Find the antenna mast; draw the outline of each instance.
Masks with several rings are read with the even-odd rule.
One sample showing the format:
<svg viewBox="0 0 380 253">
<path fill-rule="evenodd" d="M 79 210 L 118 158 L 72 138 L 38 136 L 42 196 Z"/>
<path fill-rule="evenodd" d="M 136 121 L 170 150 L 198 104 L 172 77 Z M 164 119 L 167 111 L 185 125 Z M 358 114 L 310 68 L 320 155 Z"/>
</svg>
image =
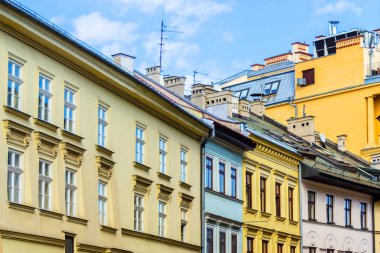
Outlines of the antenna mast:
<svg viewBox="0 0 380 253">
<path fill-rule="evenodd" d="M 199 74 L 205 76 L 207 76 L 207 74 L 199 72 L 195 70 L 193 72 L 193 85 L 195 85 L 196 81 L 196 75 Z"/>
</svg>

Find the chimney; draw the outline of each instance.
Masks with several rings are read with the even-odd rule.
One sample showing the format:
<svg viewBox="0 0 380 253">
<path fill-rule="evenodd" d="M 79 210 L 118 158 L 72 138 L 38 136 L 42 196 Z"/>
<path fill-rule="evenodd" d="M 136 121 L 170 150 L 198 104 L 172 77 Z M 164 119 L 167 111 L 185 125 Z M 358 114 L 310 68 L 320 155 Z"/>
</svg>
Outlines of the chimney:
<svg viewBox="0 0 380 253">
<path fill-rule="evenodd" d="M 261 117 L 265 115 L 265 101 L 259 100 L 254 100 L 251 104 L 250 111 L 255 114 Z"/>
<path fill-rule="evenodd" d="M 337 136 L 338 140 L 337 147 L 338 145 L 338 150 L 343 151 L 341 152 L 345 152 L 347 150 L 346 146 L 347 134 L 342 134 Z"/>
<path fill-rule="evenodd" d="M 380 154 L 379 153 L 371 155 L 370 162 L 371 160 L 371 165 L 373 168 L 380 169 Z"/>
<path fill-rule="evenodd" d="M 204 109 L 206 109 L 206 99 L 208 95 L 216 92 L 213 88 L 213 86 L 211 85 L 207 85 L 199 83 L 197 84 L 192 85 L 191 100 L 191 102 Z"/>
<path fill-rule="evenodd" d="M 262 64 L 255 64 L 251 65 L 251 70 L 256 71 L 257 71 L 262 69 L 266 66 Z"/>
<path fill-rule="evenodd" d="M 207 95 L 206 100 L 206 109 L 211 113 L 212 113 L 218 117 L 225 119 L 234 116 L 232 115 L 237 115 L 239 112 L 239 98 L 234 96 L 233 97 L 233 92 L 228 90 L 223 90 L 225 91 L 215 92 Z"/>
<path fill-rule="evenodd" d="M 238 114 L 243 117 L 245 118 L 249 118 L 250 108 L 250 102 L 249 100 L 241 99 L 240 98 L 239 103 Z"/>
<path fill-rule="evenodd" d="M 331 21 L 327 22 L 329 23 L 329 35 L 336 35 L 337 33 L 337 27 L 339 23 L 339 21 Z"/>
<path fill-rule="evenodd" d="M 160 66 L 154 66 L 146 68 L 146 76 L 150 78 L 156 82 L 162 84 L 161 71 L 161 70 Z"/>
<path fill-rule="evenodd" d="M 291 118 L 287 120 L 288 123 L 287 130 L 292 133 L 302 138 L 311 143 L 315 143 L 315 135 L 314 120 L 314 116 L 305 116 L 298 118 Z"/>
<path fill-rule="evenodd" d="M 132 73 L 133 73 L 134 69 L 134 62 L 136 58 L 136 57 L 122 53 L 117 53 L 119 54 L 112 55 L 114 62 L 126 69 Z"/>
<path fill-rule="evenodd" d="M 292 42 L 292 52 L 294 53 L 299 52 L 308 53 L 309 51 L 309 45 L 305 43 L 298 42 L 294 42 L 293 44 Z"/>
<path fill-rule="evenodd" d="M 184 89 L 186 78 L 182 76 L 183 77 L 175 76 L 164 77 L 164 86 L 171 90 L 182 97 L 184 96 Z"/>
</svg>

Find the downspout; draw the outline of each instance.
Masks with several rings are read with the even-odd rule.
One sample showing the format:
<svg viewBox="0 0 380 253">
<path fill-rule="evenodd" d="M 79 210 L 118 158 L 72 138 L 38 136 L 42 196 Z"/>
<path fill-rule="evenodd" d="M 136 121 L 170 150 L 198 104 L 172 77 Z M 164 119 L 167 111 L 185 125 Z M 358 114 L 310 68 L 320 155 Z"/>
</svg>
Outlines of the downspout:
<svg viewBox="0 0 380 253">
<path fill-rule="evenodd" d="M 200 172 L 201 186 L 201 244 L 202 248 L 201 253 L 205 253 L 205 182 L 204 177 L 205 173 L 204 168 L 205 170 L 205 153 L 206 155 L 205 149 L 205 145 L 215 137 L 215 131 L 213 128 L 211 131 L 210 129 L 209 137 L 205 138 L 202 142 L 201 147 L 201 168 Z"/>
<path fill-rule="evenodd" d="M 372 228 L 373 244 L 373 253 L 375 253 L 376 248 L 375 233 L 375 224 L 374 219 L 375 221 L 374 213 L 375 215 L 374 211 L 374 207 L 375 203 L 374 198 L 372 201 Z"/>
<path fill-rule="evenodd" d="M 297 105 L 293 103 L 293 101 L 294 97 L 291 97 L 291 100 L 289 102 L 290 105 L 294 107 L 294 111 L 295 115 L 294 118 L 298 118 L 298 109 Z"/>
<path fill-rule="evenodd" d="M 303 227 L 302 214 L 303 210 L 302 193 L 302 188 L 303 190 L 302 183 L 302 174 L 301 172 L 302 166 L 300 161 L 298 166 L 299 168 L 299 187 L 300 209 L 299 207 L 300 213 L 299 215 L 300 219 L 300 249 L 301 247 L 300 252 L 303 252 Z"/>
</svg>

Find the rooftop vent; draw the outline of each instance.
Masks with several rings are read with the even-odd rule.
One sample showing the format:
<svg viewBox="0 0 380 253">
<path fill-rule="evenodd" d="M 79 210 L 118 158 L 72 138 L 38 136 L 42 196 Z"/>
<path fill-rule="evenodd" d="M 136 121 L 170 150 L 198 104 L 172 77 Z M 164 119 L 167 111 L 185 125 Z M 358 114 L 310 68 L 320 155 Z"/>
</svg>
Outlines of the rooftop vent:
<svg viewBox="0 0 380 253">
<path fill-rule="evenodd" d="M 339 23 L 339 21 L 331 21 L 327 22 L 329 23 L 329 35 L 333 35 L 337 34 L 337 27 Z"/>
</svg>

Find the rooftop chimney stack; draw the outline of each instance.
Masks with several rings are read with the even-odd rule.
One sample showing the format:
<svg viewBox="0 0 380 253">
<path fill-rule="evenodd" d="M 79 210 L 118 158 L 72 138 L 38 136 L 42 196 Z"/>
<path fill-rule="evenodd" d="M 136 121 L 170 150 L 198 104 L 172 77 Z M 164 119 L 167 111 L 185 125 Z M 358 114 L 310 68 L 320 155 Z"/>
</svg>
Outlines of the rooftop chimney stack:
<svg viewBox="0 0 380 253">
<path fill-rule="evenodd" d="M 191 102 L 204 109 L 206 109 L 206 99 L 208 95 L 214 93 L 218 91 L 214 90 L 212 85 L 208 85 L 199 83 L 196 84 L 192 85 L 191 100 Z"/>
<path fill-rule="evenodd" d="M 341 152 L 345 152 L 347 150 L 346 145 L 347 136 L 346 134 L 342 134 L 337 136 L 338 140 L 338 150 L 343 151 Z"/>
<path fill-rule="evenodd" d="M 315 135 L 314 120 L 314 116 L 307 116 L 303 115 L 302 117 L 296 118 L 291 118 L 287 120 L 288 123 L 287 130 L 292 133 L 304 139 L 310 143 L 315 143 Z"/>
<path fill-rule="evenodd" d="M 184 96 L 184 89 L 186 78 L 182 76 L 183 77 L 175 76 L 164 77 L 164 86 L 171 90 L 177 94 L 182 97 Z"/>
<path fill-rule="evenodd" d="M 262 64 L 254 64 L 252 65 L 251 66 L 251 70 L 256 71 L 257 71 L 264 68 L 266 66 Z"/>
<path fill-rule="evenodd" d="M 117 53 L 119 54 L 112 55 L 114 62 L 126 69 L 132 73 L 133 73 L 134 69 L 134 62 L 136 58 L 136 57 L 122 53 Z"/>
<path fill-rule="evenodd" d="M 250 111 L 255 114 L 261 117 L 265 115 L 265 101 L 261 100 L 254 100 L 251 104 Z"/>
<path fill-rule="evenodd" d="M 229 90 L 225 90 L 223 91 L 215 92 L 207 95 L 206 100 L 206 110 L 223 119 L 226 119 L 235 115 L 239 114 L 239 98 L 234 96 L 233 97 L 233 92 Z"/>
<path fill-rule="evenodd" d="M 375 154 L 371 155 L 371 165 L 373 168 L 380 169 L 380 154 Z"/>
<path fill-rule="evenodd" d="M 162 84 L 161 71 L 161 70 L 160 66 L 154 66 L 146 68 L 146 76 L 150 78 L 156 82 Z"/>
<path fill-rule="evenodd" d="M 329 35 L 336 35 L 337 33 L 337 27 L 339 23 L 339 21 L 331 21 L 327 22 L 329 23 Z"/>
</svg>

